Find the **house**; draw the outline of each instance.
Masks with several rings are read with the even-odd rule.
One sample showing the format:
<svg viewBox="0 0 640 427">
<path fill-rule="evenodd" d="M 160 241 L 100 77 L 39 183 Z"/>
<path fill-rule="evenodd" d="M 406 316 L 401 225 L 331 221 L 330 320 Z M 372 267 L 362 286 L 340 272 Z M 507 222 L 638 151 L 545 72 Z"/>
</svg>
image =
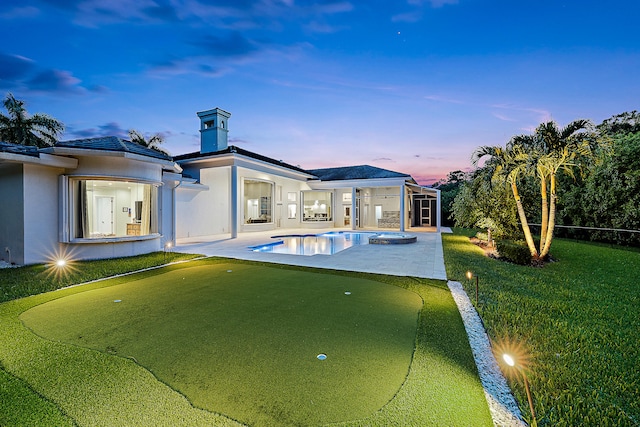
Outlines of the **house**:
<svg viewBox="0 0 640 427">
<path fill-rule="evenodd" d="M 418 185 L 410 175 L 365 165 L 359 166 L 307 170 L 228 144 L 229 121 L 231 114 L 218 108 L 197 113 L 200 120 L 201 147 L 199 151 L 171 157 L 161 152 L 115 137 L 102 137 L 59 142 L 52 147 L 40 149 L 0 142 L 0 194 L 6 202 L 0 209 L 0 259 L 20 264 L 49 262 L 62 256 L 78 259 L 89 259 L 127 256 L 162 250 L 166 244 L 191 239 L 205 240 L 224 234 L 234 238 L 241 233 L 299 228 L 314 229 L 338 228 L 403 230 L 423 226 L 440 227 L 440 191 Z"/>
</svg>

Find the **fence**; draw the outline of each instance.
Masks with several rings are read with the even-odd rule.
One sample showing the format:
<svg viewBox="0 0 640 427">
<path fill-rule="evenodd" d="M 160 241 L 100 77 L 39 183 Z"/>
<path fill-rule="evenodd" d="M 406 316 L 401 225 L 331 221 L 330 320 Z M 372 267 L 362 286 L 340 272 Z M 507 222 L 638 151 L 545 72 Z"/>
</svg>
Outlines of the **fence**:
<svg viewBox="0 0 640 427">
<path fill-rule="evenodd" d="M 555 225 L 554 236 L 579 240 L 584 240 L 615 244 L 629 246 L 640 247 L 640 230 L 609 228 L 578 226 Z M 541 224 L 528 224 L 531 226 L 540 229 Z"/>
</svg>

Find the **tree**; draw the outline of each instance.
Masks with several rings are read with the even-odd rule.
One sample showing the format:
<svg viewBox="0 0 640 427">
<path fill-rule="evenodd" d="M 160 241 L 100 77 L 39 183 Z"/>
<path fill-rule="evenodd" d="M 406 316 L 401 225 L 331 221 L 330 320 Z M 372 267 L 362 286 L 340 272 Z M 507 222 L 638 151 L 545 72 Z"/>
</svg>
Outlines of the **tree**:
<svg viewBox="0 0 640 427">
<path fill-rule="evenodd" d="M 167 151 L 159 146 L 164 143 L 164 138 L 161 134 L 157 133 L 148 138 L 147 138 L 141 133 L 136 130 L 132 129 L 128 131 L 131 142 L 136 143 L 140 145 L 168 155 Z"/>
<path fill-rule="evenodd" d="M 507 145 L 506 149 L 496 146 L 484 146 L 479 148 L 473 153 L 472 162 L 476 167 L 482 158 L 487 158 L 487 160 L 482 168 L 484 176 L 492 182 L 501 183 L 505 184 L 510 187 L 516 204 L 517 211 L 525 238 L 526 243 L 533 259 L 538 259 L 538 252 L 535 246 L 526 215 L 518 189 L 518 183 L 527 170 L 527 163 L 529 159 L 529 154 L 524 151 L 520 145 L 513 143 Z"/>
<path fill-rule="evenodd" d="M 597 126 L 597 144 L 593 148 L 593 159 L 587 165 L 586 174 L 575 177 L 578 182 L 558 180 L 569 189 L 562 196 L 562 208 L 558 215 L 560 220 L 566 225 L 574 225 L 592 227 L 640 230 L 640 154 L 640 114 L 634 111 L 615 115 Z M 587 239 L 622 244 L 640 245 L 640 233 L 615 233 L 604 231 L 592 230 L 586 235 Z M 569 235 L 580 235 L 582 231 L 570 230 Z"/>
<path fill-rule="evenodd" d="M 468 173 L 458 170 L 448 173 L 447 178 L 439 181 L 434 184 L 434 188 L 440 190 L 441 194 L 441 204 L 443 225 L 453 225 L 453 203 L 459 192 L 462 184 L 469 180 Z"/>
<path fill-rule="evenodd" d="M 572 122 L 563 128 L 559 128 L 555 122 L 551 121 L 542 124 L 537 127 L 533 139 L 534 144 L 529 151 L 529 159 L 535 163 L 535 168 L 541 183 L 541 196 L 543 200 L 541 230 L 540 259 L 548 256 L 554 234 L 557 200 L 557 180 L 558 172 L 562 171 L 573 178 L 573 169 L 581 167 L 582 163 L 592 157 L 592 139 L 587 137 L 586 131 L 590 129 L 591 125 L 589 121 L 581 119 Z M 549 184 L 549 201 L 547 209 L 547 180 Z"/>
<path fill-rule="evenodd" d="M 0 140 L 7 142 L 16 144 L 40 147 L 40 148 L 54 145 L 64 130 L 64 125 L 59 121 L 45 114 L 39 113 L 29 116 L 26 110 L 24 101 L 18 100 L 9 92 L 3 102 L 4 106 L 7 111 L 7 115 L 0 113 Z"/>
<path fill-rule="evenodd" d="M 460 185 L 458 193 L 452 205 L 452 210 L 456 226 L 472 228 L 477 227 L 487 229 L 487 234 L 496 237 L 512 236 L 519 227 L 516 216 L 515 201 L 512 196 L 510 188 L 502 185 L 492 185 L 491 181 L 484 176 L 485 171 L 478 168 L 471 178 Z"/>
</svg>

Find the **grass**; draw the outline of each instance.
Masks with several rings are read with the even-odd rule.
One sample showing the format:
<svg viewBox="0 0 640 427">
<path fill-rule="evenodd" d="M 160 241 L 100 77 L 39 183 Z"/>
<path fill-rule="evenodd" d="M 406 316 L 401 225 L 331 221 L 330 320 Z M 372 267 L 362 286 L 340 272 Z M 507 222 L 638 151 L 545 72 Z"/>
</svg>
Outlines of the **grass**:
<svg viewBox="0 0 640 427">
<path fill-rule="evenodd" d="M 163 265 L 169 262 L 182 261 L 199 257 L 199 255 L 163 252 L 157 252 L 133 257 L 128 257 L 89 261 L 71 262 L 61 269 L 53 263 L 32 265 L 16 268 L 0 268 L 0 303 L 24 297 L 58 289 L 78 283 L 82 283 L 106 277 Z"/>
<path fill-rule="evenodd" d="M 529 362 L 527 374 L 530 381 L 539 425 L 568 426 L 580 425 L 609 426 L 640 426 L 640 373 L 638 335 L 640 328 L 640 286 L 635 276 L 640 269 L 640 254 L 636 251 L 559 239 L 553 241 L 552 255 L 557 261 L 540 268 L 525 267 L 498 261 L 485 257 L 480 249 L 469 243 L 470 230 L 456 230 L 455 235 L 443 235 L 445 261 L 448 278 L 462 282 L 470 296 L 475 292 L 475 283 L 465 280 L 465 271 L 470 270 L 479 276 L 480 294 L 478 309 L 495 349 L 510 344 L 520 346 L 527 351 Z M 531 418 L 522 381 L 512 376 L 510 382 L 526 418 Z"/>
<path fill-rule="evenodd" d="M 206 260 L 180 265 L 15 300 L 0 305 L 0 362 L 5 369 L 0 377 L 0 390 L 14 396 L 22 389 L 33 399 L 25 410 L 14 399 L 0 415 L 0 425 L 61 425 L 65 423 L 33 422 L 27 417 L 52 412 L 72 425 L 237 425 L 233 418 L 263 426 L 271 423 L 312 425 L 334 421 L 334 425 L 354 426 L 423 425 L 493 425 L 491 420 L 460 317 L 444 282 L 355 273 L 344 273 L 234 261 Z M 169 350 L 163 338 L 144 337 L 152 323 L 135 325 L 139 309 L 157 322 L 180 319 L 179 313 L 189 314 L 182 304 L 201 306 L 203 280 L 194 280 L 185 296 L 173 292 L 167 284 L 179 277 L 217 268 L 217 281 L 242 279 L 233 286 L 215 284 L 216 292 L 209 295 L 211 305 L 242 324 L 233 330 L 250 334 L 236 341 L 238 361 L 231 357 L 223 367 L 215 367 L 206 375 L 217 376 L 237 368 L 245 383 L 259 373 L 252 370 L 257 360 L 266 355 L 303 351 L 286 340 L 275 343 L 276 329 L 296 337 L 295 325 L 318 330 L 297 336 L 297 340 L 338 340 L 336 348 L 308 345 L 304 357 L 312 356 L 301 369 L 288 360 L 287 369 L 301 373 L 286 381 L 301 397 L 321 371 L 302 373 L 306 370 L 325 369 L 323 375 L 343 378 L 342 389 L 334 387 L 347 409 L 332 418 L 314 415 L 307 419 L 309 405 L 297 411 L 284 408 L 281 398 L 263 399 L 262 412 L 272 418 L 258 418 L 240 410 L 229 418 L 212 411 L 223 412 L 222 405 L 243 387 L 238 380 L 227 387 L 227 396 L 208 396 L 208 380 L 199 385 L 189 368 L 199 361 L 188 358 L 187 345 L 218 352 L 217 347 L 190 342 L 190 338 Z M 125 303 L 140 292 L 134 288 L 144 285 L 166 290 L 165 306 L 158 312 L 150 301 L 138 300 L 135 311 L 120 314 L 111 336 L 121 341 L 105 340 L 109 328 L 100 322 L 88 328 L 96 333 L 92 346 L 73 334 L 53 340 L 40 338 L 22 325 L 20 315 L 29 325 L 34 312 L 46 320 L 45 311 L 62 309 L 68 304 L 99 304 L 101 292 L 112 309 L 128 309 Z M 380 393 L 373 404 L 361 409 L 362 400 L 349 398 L 353 383 L 390 382 L 384 376 L 392 373 L 396 383 L 375 387 L 365 400 Z M 357 330 L 370 337 L 350 336 L 356 320 L 372 324 Z M 256 387 L 279 391 L 276 377 L 271 385 L 261 379 L 253 382 Z M 380 353 L 371 359 L 377 372 L 365 370 L 366 351 Z M 143 350 L 156 341 L 155 360 L 134 351 Z M 64 335 L 68 325 L 40 324 L 39 328 L 51 328 Z M 314 358 L 321 350 L 330 356 L 323 363 Z M 268 288 L 256 289 L 256 279 L 266 279 Z M 188 368 L 170 370 L 175 358 Z M 84 314 L 73 311 L 77 322 L 88 321 Z M 116 294 L 124 295 L 121 305 L 113 303 Z M 103 317 L 102 308 L 94 306 L 93 314 Z M 233 305 L 218 304 L 216 299 L 234 301 Z M 229 320 L 217 321 L 220 327 L 228 327 Z M 386 362 L 405 358 L 387 368 Z M 209 326 L 200 333 L 216 333 Z M 13 421 L 1 418 L 10 411 Z M 116 330 L 122 325 L 131 335 Z M 237 288 L 245 286 L 252 287 L 250 292 Z M 191 383 L 193 390 L 179 388 Z M 125 356 L 133 354 L 139 364 Z M 339 347 L 350 349 L 341 355 Z M 265 313 L 280 310 L 272 317 Z M 352 362 L 341 366 L 340 359 Z M 345 297 L 345 287 L 353 293 Z M 306 384 L 293 384 L 305 378 Z M 166 303 L 176 297 L 175 305 Z M 312 314 L 317 307 L 325 310 Z M 243 359 L 243 352 L 253 353 Z"/>
</svg>

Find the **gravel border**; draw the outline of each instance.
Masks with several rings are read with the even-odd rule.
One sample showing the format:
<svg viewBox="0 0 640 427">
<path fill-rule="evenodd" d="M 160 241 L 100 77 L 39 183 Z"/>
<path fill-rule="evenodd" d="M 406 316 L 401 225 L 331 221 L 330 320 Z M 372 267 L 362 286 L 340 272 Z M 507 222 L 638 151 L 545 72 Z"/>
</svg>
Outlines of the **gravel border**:
<svg viewBox="0 0 640 427">
<path fill-rule="evenodd" d="M 465 326 L 469 341 L 492 417 L 495 426 L 523 427 L 528 425 L 523 419 L 519 408 L 493 354 L 490 343 L 479 316 L 460 282 L 448 281 L 448 286 L 457 305 Z"/>
</svg>

